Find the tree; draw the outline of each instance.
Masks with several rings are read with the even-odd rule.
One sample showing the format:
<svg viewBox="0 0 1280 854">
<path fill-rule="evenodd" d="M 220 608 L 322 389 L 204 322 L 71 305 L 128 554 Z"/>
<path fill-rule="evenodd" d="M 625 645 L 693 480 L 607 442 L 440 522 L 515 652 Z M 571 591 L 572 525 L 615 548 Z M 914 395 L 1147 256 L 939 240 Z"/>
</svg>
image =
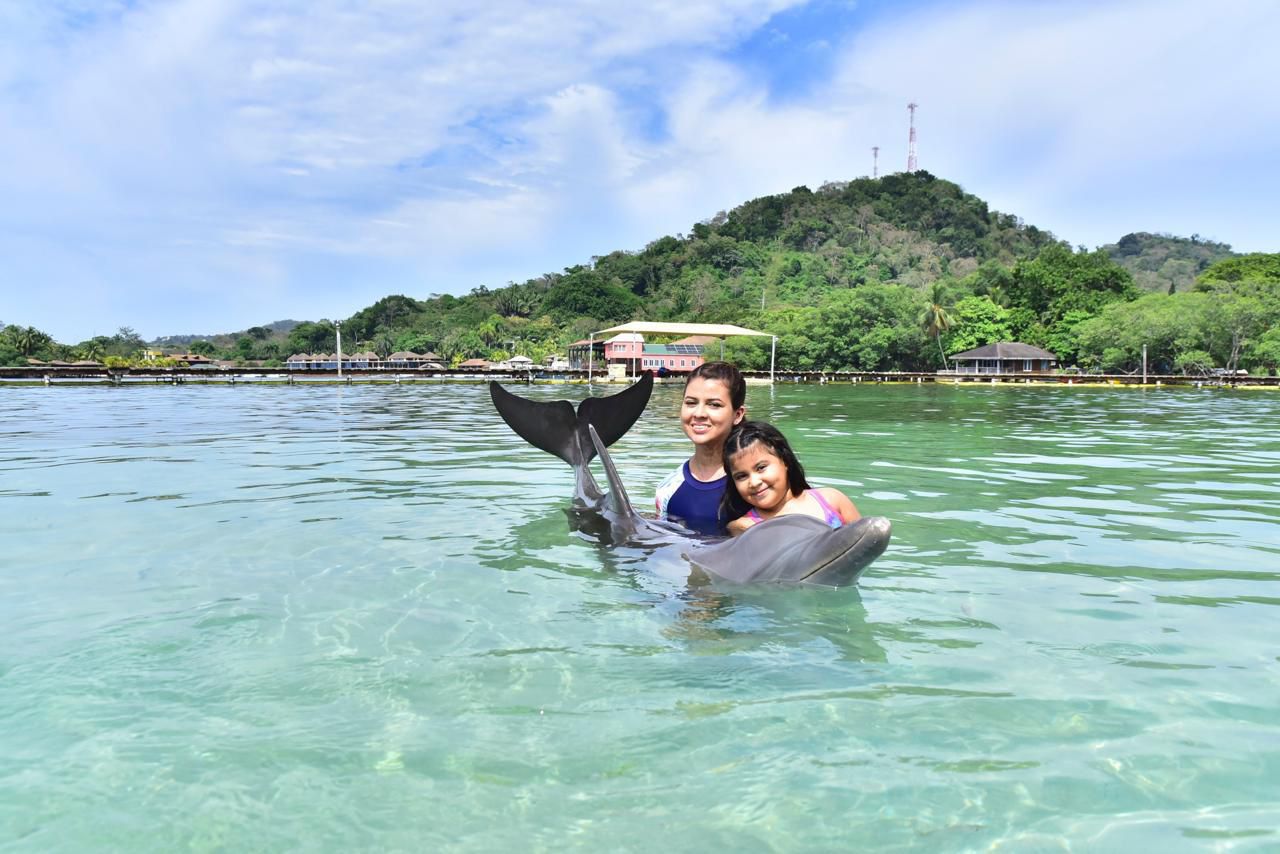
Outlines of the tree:
<svg viewBox="0 0 1280 854">
<path fill-rule="evenodd" d="M 1201 274 L 1197 282 L 1197 289 L 1204 289 L 1211 284 L 1228 284 L 1249 281 L 1280 283 L 1280 253 L 1254 253 L 1222 260 L 1215 263 Z"/>
<path fill-rule="evenodd" d="M 5 329 L 6 334 L 19 354 L 24 357 L 32 357 L 39 351 L 44 349 L 53 343 L 51 336 L 32 326 L 20 327 L 12 326 Z"/>
<path fill-rule="evenodd" d="M 578 266 L 567 270 L 565 275 L 547 291 L 543 303 L 543 309 L 560 321 L 565 322 L 577 317 L 589 317 L 601 322 L 610 323 L 630 319 L 640 305 L 640 300 L 635 294 L 618 285 L 607 283 L 597 271 Z"/>
<path fill-rule="evenodd" d="M 1135 299 L 1138 295 L 1129 273 L 1114 262 L 1101 250 L 1089 253 L 1073 253 L 1071 249 L 1061 244 L 1053 244 L 1044 248 L 1034 259 L 1019 261 L 1015 266 L 1007 289 L 1011 306 L 1031 309 L 1047 328 L 1071 310 L 1083 310 L 1095 315 L 1110 302 Z"/>
<path fill-rule="evenodd" d="M 317 322 L 306 322 L 300 323 L 292 329 L 287 337 L 285 349 L 291 354 L 320 352 L 327 353 L 336 349 L 336 337 L 334 325 L 329 320 L 322 320 Z"/>
<path fill-rule="evenodd" d="M 1275 326 L 1264 333 L 1252 349 L 1251 360 L 1255 366 L 1269 370 L 1272 374 L 1280 370 L 1280 326 Z"/>
<path fill-rule="evenodd" d="M 106 358 L 106 351 L 101 337 L 96 337 L 80 345 L 77 349 L 79 357 L 86 360 L 100 361 Z"/>
<path fill-rule="evenodd" d="M 1179 293 L 1172 295 L 1152 292 L 1135 301 L 1108 305 L 1098 316 L 1077 321 L 1072 333 L 1078 348 L 1078 359 L 1087 362 L 1097 361 L 1107 352 L 1112 352 L 1107 368 L 1118 370 L 1136 370 L 1140 365 L 1143 345 L 1147 346 L 1149 363 L 1159 371 L 1173 370 L 1180 356 L 1191 350 L 1209 350 L 1208 318 L 1211 307 L 1207 295 L 1199 293 Z M 1064 325 L 1072 315 L 1063 319 Z"/>
<path fill-rule="evenodd" d="M 988 344 L 1009 340 L 1008 311 L 984 296 L 975 296 L 962 299 L 956 303 L 951 314 L 952 325 L 948 338 L 947 349 L 952 352 L 961 352 Z"/>
<path fill-rule="evenodd" d="M 941 343 L 941 333 L 949 330 L 953 323 L 950 313 L 948 290 L 942 282 L 935 282 L 931 285 L 924 311 L 920 314 L 920 322 L 926 334 L 931 335 L 935 338 L 944 369 L 947 367 L 947 359 Z"/>
<path fill-rule="evenodd" d="M 1212 356 L 1208 352 L 1201 350 L 1192 350 L 1181 354 L 1175 359 L 1173 368 L 1184 375 L 1199 376 L 1207 375 L 1214 367 Z"/>
<path fill-rule="evenodd" d="M 455 364 L 469 358 L 477 358 L 488 352 L 489 347 L 473 329 L 457 329 L 448 334 L 441 343 L 441 355 Z"/>
<path fill-rule="evenodd" d="M 536 301 L 531 292 L 521 287 L 512 285 L 495 293 L 494 304 L 495 312 L 504 317 L 529 317 L 535 309 Z"/>
<path fill-rule="evenodd" d="M 1269 306 L 1267 296 L 1262 283 L 1242 282 L 1230 288 L 1216 288 L 1210 295 L 1207 315 L 1210 351 L 1216 355 L 1228 371 L 1236 370 L 1244 347 L 1280 319 L 1280 306 Z"/>
<path fill-rule="evenodd" d="M 110 337 L 106 347 L 108 354 L 126 358 L 136 358 L 147 345 L 133 328 L 126 326 L 121 326 L 116 334 Z"/>
</svg>

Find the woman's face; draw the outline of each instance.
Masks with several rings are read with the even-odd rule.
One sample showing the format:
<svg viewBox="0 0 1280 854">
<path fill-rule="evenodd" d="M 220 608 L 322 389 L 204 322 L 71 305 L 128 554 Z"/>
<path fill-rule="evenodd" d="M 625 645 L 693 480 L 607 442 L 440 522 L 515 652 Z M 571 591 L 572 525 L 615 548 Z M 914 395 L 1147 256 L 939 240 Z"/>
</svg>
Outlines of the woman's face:
<svg viewBox="0 0 1280 854">
<path fill-rule="evenodd" d="M 745 407 L 733 408 L 728 387 L 725 383 L 719 380 L 696 377 L 686 387 L 680 415 L 682 427 L 689 438 L 696 445 L 708 445 L 713 447 L 723 444 L 733 426 L 742 420 L 745 414 Z"/>
<path fill-rule="evenodd" d="M 789 487 L 787 465 L 763 443 L 757 441 L 738 451 L 731 459 L 728 473 L 739 495 L 750 505 L 762 511 L 776 512 L 782 508 L 792 496 Z"/>
</svg>

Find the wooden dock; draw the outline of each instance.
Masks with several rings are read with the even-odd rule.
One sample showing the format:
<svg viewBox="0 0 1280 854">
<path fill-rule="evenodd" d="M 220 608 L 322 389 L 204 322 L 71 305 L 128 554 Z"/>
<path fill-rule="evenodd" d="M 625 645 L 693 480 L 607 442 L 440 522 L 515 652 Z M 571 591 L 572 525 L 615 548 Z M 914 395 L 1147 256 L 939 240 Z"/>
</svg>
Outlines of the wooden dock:
<svg viewBox="0 0 1280 854">
<path fill-rule="evenodd" d="M 548 371 L 405 370 L 363 369 L 336 371 L 270 369 L 248 367 L 190 368 L 115 368 L 35 366 L 0 368 L 0 386 L 106 385 L 121 386 L 156 385 L 311 385 L 323 384 L 402 385 L 454 383 L 484 383 L 494 379 L 507 383 L 588 383 L 586 370 Z M 959 385 L 1118 386 L 1175 387 L 1280 388 L 1280 377 L 1241 376 L 1237 375 L 1192 377 L 1177 375 L 1141 375 L 1081 374 L 961 374 L 939 373 L 794 371 L 778 370 L 775 374 L 775 383 L 840 384 L 914 384 L 935 383 Z M 770 382 L 768 371 L 743 372 L 751 384 Z M 589 380 L 594 384 L 631 382 L 595 372 Z M 681 384 L 682 377 L 673 375 L 657 381 L 666 384 Z"/>
</svg>

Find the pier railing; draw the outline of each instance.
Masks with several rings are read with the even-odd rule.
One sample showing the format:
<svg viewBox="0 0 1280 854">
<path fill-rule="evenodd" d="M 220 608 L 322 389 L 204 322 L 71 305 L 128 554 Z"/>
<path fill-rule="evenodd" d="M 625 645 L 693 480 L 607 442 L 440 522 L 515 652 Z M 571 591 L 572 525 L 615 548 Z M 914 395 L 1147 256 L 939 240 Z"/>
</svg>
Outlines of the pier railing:
<svg viewBox="0 0 1280 854">
<path fill-rule="evenodd" d="M 25 385 L 101 384 L 124 385 L 163 384 L 270 384 L 293 385 L 336 383 L 347 384 L 397 384 L 500 381 L 533 383 L 548 382 L 612 382 L 605 372 L 597 371 L 589 378 L 586 370 L 509 370 L 505 371 L 466 369 L 344 369 L 340 376 L 335 370 L 291 370 L 284 368 L 228 367 L 207 368 L 125 368 L 36 366 L 0 368 L 0 386 Z M 779 369 L 775 372 L 775 383 L 895 383 L 1081 385 L 1231 387 L 1280 387 L 1280 377 L 1227 375 L 1202 377 L 1175 375 L 1141 375 L 1013 373 L 790 371 Z M 769 371 L 743 371 L 750 382 L 769 382 Z M 668 384 L 682 384 L 684 376 L 673 374 L 657 381 Z M 631 382 L 629 378 L 613 382 Z"/>
</svg>

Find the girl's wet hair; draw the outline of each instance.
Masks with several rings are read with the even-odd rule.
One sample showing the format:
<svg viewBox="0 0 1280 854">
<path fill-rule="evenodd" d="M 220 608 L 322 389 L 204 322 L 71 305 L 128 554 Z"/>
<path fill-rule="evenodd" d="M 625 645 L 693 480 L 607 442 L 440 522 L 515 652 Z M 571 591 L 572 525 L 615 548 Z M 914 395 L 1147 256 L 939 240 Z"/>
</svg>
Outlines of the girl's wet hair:
<svg viewBox="0 0 1280 854">
<path fill-rule="evenodd" d="M 732 458 L 752 445 L 758 442 L 783 463 L 787 470 L 788 487 L 793 495 L 798 496 L 810 488 L 802 466 L 787 440 L 779 430 L 767 422 L 745 420 L 733 428 L 726 441 L 723 453 L 723 465 L 729 480 L 722 503 L 726 518 L 733 519 L 745 514 L 751 507 L 739 494 L 733 479 Z"/>
<path fill-rule="evenodd" d="M 745 380 L 739 369 L 731 363 L 720 361 L 703 363 L 692 370 L 686 379 L 685 388 L 696 378 L 720 381 L 725 385 L 730 394 L 731 407 L 736 410 L 744 406 L 745 402 L 746 388 Z"/>
</svg>

